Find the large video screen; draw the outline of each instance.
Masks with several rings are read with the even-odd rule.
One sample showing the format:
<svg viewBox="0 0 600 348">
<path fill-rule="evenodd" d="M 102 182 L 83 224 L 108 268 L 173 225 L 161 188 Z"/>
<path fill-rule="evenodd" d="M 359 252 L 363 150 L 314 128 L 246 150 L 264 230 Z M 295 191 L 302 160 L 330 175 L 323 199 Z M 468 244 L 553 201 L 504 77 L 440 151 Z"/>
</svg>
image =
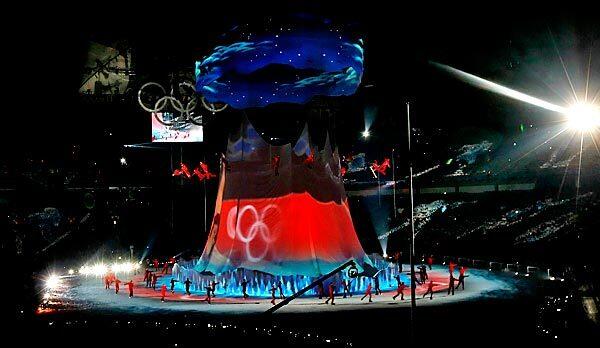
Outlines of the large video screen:
<svg viewBox="0 0 600 348">
<path fill-rule="evenodd" d="M 158 121 L 157 117 L 168 122 L 174 116 L 170 113 L 166 112 L 165 113 L 151 114 L 152 124 L 152 142 L 203 142 L 203 126 L 193 124 L 188 122 L 170 125 L 164 124 Z"/>
</svg>

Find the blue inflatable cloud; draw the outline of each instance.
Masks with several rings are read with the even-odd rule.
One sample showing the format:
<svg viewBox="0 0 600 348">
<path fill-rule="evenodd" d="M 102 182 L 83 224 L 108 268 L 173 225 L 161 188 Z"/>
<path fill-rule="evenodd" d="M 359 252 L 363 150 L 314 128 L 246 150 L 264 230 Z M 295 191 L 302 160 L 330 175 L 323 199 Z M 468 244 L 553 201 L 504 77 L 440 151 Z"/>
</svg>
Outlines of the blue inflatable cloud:
<svg viewBox="0 0 600 348">
<path fill-rule="evenodd" d="M 216 47 L 211 54 L 200 61 L 196 62 L 196 89 L 210 102 L 224 102 L 236 108 L 260 107 L 279 102 L 304 103 L 316 95 L 331 96 L 351 95 L 355 92 L 361 80 L 363 69 L 363 55 L 362 40 L 358 39 L 354 42 L 339 32 L 332 29 L 313 29 L 282 30 L 275 34 L 264 34 L 252 39 Z"/>
</svg>

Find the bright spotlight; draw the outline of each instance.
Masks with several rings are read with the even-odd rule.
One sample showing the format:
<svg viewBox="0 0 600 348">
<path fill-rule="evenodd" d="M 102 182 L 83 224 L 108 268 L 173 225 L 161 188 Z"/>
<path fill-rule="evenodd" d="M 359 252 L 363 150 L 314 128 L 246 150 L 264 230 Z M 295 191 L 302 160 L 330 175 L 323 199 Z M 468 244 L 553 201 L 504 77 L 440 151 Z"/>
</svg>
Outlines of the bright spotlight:
<svg viewBox="0 0 600 348">
<path fill-rule="evenodd" d="M 52 274 L 45 280 L 45 284 L 46 288 L 52 290 L 58 288 L 60 285 L 61 281 L 59 276 L 54 274 Z"/>
<path fill-rule="evenodd" d="M 127 161 L 125 157 L 121 157 L 120 159 L 120 163 L 122 166 L 126 166 L 127 165 Z"/>
<path fill-rule="evenodd" d="M 73 269 L 69 269 L 68 272 L 69 275 L 73 275 L 74 274 L 74 270 Z"/>
<path fill-rule="evenodd" d="M 595 106 L 591 104 L 585 103 L 576 103 L 567 109 L 566 115 L 568 124 L 570 128 L 580 131 L 589 131 L 594 129 L 600 126 L 600 109 Z"/>
<path fill-rule="evenodd" d="M 365 139 L 369 137 L 370 135 L 370 133 L 368 129 L 365 129 L 362 133 L 362 135 Z"/>
</svg>

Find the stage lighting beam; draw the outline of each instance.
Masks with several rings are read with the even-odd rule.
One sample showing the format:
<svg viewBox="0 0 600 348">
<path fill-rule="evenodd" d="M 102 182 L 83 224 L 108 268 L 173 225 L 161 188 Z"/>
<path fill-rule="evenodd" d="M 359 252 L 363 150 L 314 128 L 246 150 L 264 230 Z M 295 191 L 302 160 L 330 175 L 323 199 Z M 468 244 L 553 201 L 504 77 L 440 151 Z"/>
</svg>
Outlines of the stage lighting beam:
<svg viewBox="0 0 600 348">
<path fill-rule="evenodd" d="M 370 131 L 367 129 L 365 129 L 362 133 L 363 138 L 367 139 L 370 135 Z"/>
</svg>

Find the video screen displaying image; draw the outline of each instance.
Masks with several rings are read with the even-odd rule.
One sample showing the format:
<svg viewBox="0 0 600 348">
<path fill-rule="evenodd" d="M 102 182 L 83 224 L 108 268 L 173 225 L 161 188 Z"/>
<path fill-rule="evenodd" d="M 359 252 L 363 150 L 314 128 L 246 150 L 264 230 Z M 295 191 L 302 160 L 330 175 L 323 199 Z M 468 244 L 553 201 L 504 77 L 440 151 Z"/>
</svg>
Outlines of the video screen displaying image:
<svg viewBox="0 0 600 348">
<path fill-rule="evenodd" d="M 152 114 L 151 118 L 152 122 L 152 142 L 203 142 L 203 126 L 193 124 L 188 122 L 184 123 L 176 123 L 173 125 L 168 126 L 158 121 L 159 118 L 167 122 L 174 117 L 172 113 L 165 112 L 165 113 Z"/>
</svg>

